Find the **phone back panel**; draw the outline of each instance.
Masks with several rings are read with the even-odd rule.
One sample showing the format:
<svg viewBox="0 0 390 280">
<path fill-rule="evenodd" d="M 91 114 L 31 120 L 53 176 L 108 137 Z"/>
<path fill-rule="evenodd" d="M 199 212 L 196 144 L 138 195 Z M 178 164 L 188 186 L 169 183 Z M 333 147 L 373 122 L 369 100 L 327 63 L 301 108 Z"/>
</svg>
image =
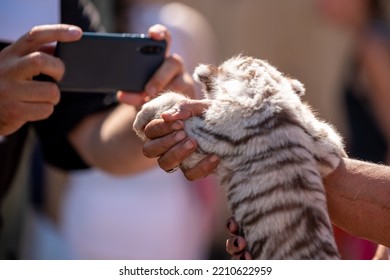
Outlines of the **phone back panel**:
<svg viewBox="0 0 390 280">
<path fill-rule="evenodd" d="M 58 43 L 56 49 L 55 55 L 59 57 L 65 63 L 65 75 L 59 83 L 61 91 L 112 93 L 121 90 L 132 92 L 142 92 L 147 82 L 162 63 L 165 55 L 166 41 L 156 41 L 141 35 L 102 33 L 89 33 L 85 32 L 80 40 L 76 42 L 66 43 Z"/>
</svg>

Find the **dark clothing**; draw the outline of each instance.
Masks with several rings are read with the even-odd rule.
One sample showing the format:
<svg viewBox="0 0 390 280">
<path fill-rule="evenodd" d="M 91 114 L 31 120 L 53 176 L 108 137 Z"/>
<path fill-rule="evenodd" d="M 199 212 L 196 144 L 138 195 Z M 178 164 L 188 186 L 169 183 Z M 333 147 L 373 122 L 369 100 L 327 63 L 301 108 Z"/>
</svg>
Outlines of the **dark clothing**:
<svg viewBox="0 0 390 280">
<path fill-rule="evenodd" d="M 348 153 L 351 157 L 362 160 L 378 163 L 384 163 L 387 150 L 387 143 L 385 137 L 380 129 L 376 120 L 373 115 L 371 106 L 366 98 L 357 96 L 356 95 L 352 88 L 348 88 L 346 91 L 344 96 L 348 123 L 350 131 L 350 137 L 348 145 Z"/>
<path fill-rule="evenodd" d="M 358 62 L 358 59 L 355 59 L 354 63 L 351 64 L 351 72 L 344 94 L 344 99 L 348 124 L 350 132 L 350 138 L 348 144 L 348 153 L 351 157 L 376 163 L 385 163 L 388 146 L 386 139 L 380 128 L 370 101 L 370 90 L 361 82 L 360 73 L 361 67 Z M 379 36 L 386 40 L 390 39 L 390 26 L 388 23 L 381 21 L 374 21 L 371 27 L 371 31 L 375 36 Z"/>
<path fill-rule="evenodd" d="M 7 192 L 11 184 L 13 178 L 17 169 L 19 162 L 23 149 L 27 134 L 27 127 L 23 127 L 13 134 L 8 136 L 4 141 L 0 143 L 0 210 L 2 207 L 2 199 Z M 2 227 L 2 220 L 0 214 L 0 230 Z"/>
<path fill-rule="evenodd" d="M 54 112 L 48 119 L 33 123 L 36 129 L 39 137 L 43 154 L 45 161 L 54 166 L 64 170 L 85 169 L 89 167 L 80 157 L 70 144 L 67 138 L 68 133 L 84 118 L 89 115 L 109 108 L 115 105 L 115 99 L 104 94 L 84 93 L 69 93 L 63 92 L 61 95 L 61 101 L 55 108 Z M 63 0 L 61 3 L 61 22 L 64 23 L 76 25 L 80 27 L 85 31 L 98 31 L 99 25 L 97 12 L 86 0 Z"/>
<path fill-rule="evenodd" d="M 47 119 L 43 121 L 32 123 L 36 129 L 43 153 L 45 161 L 61 169 L 68 170 L 84 169 L 89 167 L 80 157 L 70 144 L 67 138 L 68 133 L 84 118 L 90 114 L 111 108 L 116 105 L 115 99 L 105 94 L 81 93 L 61 93 L 61 99 L 59 103 L 55 108 L 54 113 Z M 1 201 L 10 185 L 17 168 L 26 137 L 27 125 L 11 136 L 7 136 L 5 141 L 0 143 L 0 211 L 1 209 Z M 87 0 L 63 0 L 61 3 L 61 22 L 80 26 L 85 31 L 96 31 L 97 21 L 99 17 L 93 14 L 94 11 Z"/>
<path fill-rule="evenodd" d="M 53 114 L 46 120 L 34 123 L 34 126 L 37 130 L 44 158 L 46 162 L 58 168 L 65 170 L 85 169 L 89 167 L 80 157 L 68 141 L 67 136 L 70 131 L 85 117 L 99 111 L 105 110 L 115 105 L 114 98 L 104 94 L 74 93 L 62 93 L 61 98 L 61 102 L 56 106 Z"/>
<path fill-rule="evenodd" d="M 92 4 L 87 0 L 61 0 L 61 22 L 63 23 L 75 25 L 81 27 L 85 31 L 95 32 L 98 31 L 103 31 L 104 29 L 100 21 L 100 17 L 98 12 Z"/>
</svg>

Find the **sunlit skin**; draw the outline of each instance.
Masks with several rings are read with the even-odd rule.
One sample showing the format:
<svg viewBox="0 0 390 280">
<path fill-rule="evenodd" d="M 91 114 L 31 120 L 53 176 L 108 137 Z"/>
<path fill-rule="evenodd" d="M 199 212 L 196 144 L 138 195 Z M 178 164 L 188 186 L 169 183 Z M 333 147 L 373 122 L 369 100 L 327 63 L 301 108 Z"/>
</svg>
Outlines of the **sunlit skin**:
<svg viewBox="0 0 390 280">
<path fill-rule="evenodd" d="M 54 107 L 60 100 L 60 92 L 58 86 L 54 83 L 33 80 L 33 77 L 42 73 L 48 75 L 58 82 L 62 77 L 65 70 L 63 62 L 50 54 L 54 48 L 46 45 L 57 41 L 66 42 L 76 41 L 81 38 L 82 32 L 80 28 L 69 25 L 59 24 L 53 25 L 36 26 L 14 43 L 4 49 L 0 53 L 0 135 L 5 136 L 17 131 L 24 124 L 29 121 L 35 121 L 44 119 L 48 117 L 52 114 Z"/>
<path fill-rule="evenodd" d="M 380 244 L 390 246 L 390 238 L 388 232 L 390 225 L 390 219 L 382 219 L 390 216 L 390 167 L 368 163 L 351 159 L 343 159 L 338 167 L 334 172 L 324 179 L 324 184 L 327 195 L 329 212 L 332 222 L 352 234 Z M 144 154 L 149 157 L 156 157 L 160 158 L 159 164 L 162 169 L 167 170 L 179 165 L 181 161 L 190 155 L 196 147 L 196 141 L 188 138 L 183 130 L 184 124 L 182 120 L 202 113 L 207 106 L 207 101 L 199 100 L 193 100 L 177 104 L 175 108 L 162 114 L 163 119 L 151 121 L 145 128 L 146 136 L 150 139 L 144 147 Z M 238 228 L 233 219 L 228 224 L 228 229 L 233 236 L 226 242 L 226 250 L 236 258 L 249 259 L 250 255 L 244 251 L 246 244 L 244 237 L 237 236 Z M 210 175 L 219 163 L 219 159 L 212 154 L 190 170 L 183 170 L 184 175 L 192 181 Z M 184 147 L 188 141 L 192 143 L 191 147 Z M 180 133 L 182 137 L 176 137 Z"/>
</svg>

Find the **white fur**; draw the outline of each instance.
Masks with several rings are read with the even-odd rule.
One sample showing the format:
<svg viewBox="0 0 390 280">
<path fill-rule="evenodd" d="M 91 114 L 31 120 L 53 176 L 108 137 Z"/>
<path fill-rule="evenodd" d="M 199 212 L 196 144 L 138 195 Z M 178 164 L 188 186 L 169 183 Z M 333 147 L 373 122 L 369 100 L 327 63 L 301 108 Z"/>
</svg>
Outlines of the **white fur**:
<svg viewBox="0 0 390 280">
<path fill-rule="evenodd" d="M 316 192 L 307 192 L 297 189 L 275 191 L 250 203 L 239 204 L 234 215 L 240 223 L 248 216 L 267 211 L 279 203 L 302 203 L 302 209 L 295 209 L 288 212 L 282 211 L 271 216 L 262 218 L 259 222 L 244 230 L 249 246 L 260 237 L 275 236 L 264 247 L 262 258 L 299 258 L 309 253 L 311 245 L 303 251 L 286 256 L 296 241 L 306 235 L 304 224 L 298 226 L 294 236 L 283 236 L 283 230 L 298 217 L 306 207 L 316 209 L 322 213 L 328 226 L 319 227 L 318 240 L 313 240 L 313 246 L 324 240 L 336 248 L 326 208 L 326 198 L 321 178 L 332 172 L 338 165 L 341 157 L 345 157 L 342 140 L 338 134 L 329 124 L 316 118 L 309 106 L 303 104 L 300 98 L 305 92 L 304 86 L 298 81 L 283 76 L 276 68 L 261 60 L 239 56 L 226 61 L 218 68 L 208 65 L 201 65 L 194 71 L 194 79 L 204 84 L 205 94 L 212 101 L 202 118 L 191 118 L 185 121 L 185 129 L 188 135 L 196 139 L 200 148 L 207 153 L 220 155 L 222 159 L 216 173 L 221 182 L 228 180 L 230 185 L 224 186 L 229 195 L 231 204 L 273 189 L 275 185 L 285 185 L 299 177 L 307 181 L 307 188 L 312 188 Z M 168 92 L 145 104 L 135 120 L 134 127 L 138 135 L 144 138 L 143 129 L 150 120 L 160 117 L 161 113 L 186 98 L 178 93 Z M 257 155 L 292 144 L 292 148 L 276 154 L 272 157 L 253 162 L 249 167 L 244 162 Z M 182 163 L 183 167 L 188 168 L 195 166 L 206 155 L 195 153 Z M 258 124 L 271 125 L 268 120 L 276 121 L 288 118 L 281 126 L 277 126 L 266 133 L 261 133 L 262 129 L 267 129 Z M 268 255 L 277 242 L 282 242 L 284 247 L 272 256 Z M 268 169 L 284 161 L 288 163 L 282 168 Z M 254 129 L 254 136 L 247 139 L 248 129 Z M 328 257 L 325 252 L 318 252 L 317 258 Z M 295 164 L 288 165 L 290 158 Z M 210 132 L 205 134 L 200 128 Z"/>
</svg>

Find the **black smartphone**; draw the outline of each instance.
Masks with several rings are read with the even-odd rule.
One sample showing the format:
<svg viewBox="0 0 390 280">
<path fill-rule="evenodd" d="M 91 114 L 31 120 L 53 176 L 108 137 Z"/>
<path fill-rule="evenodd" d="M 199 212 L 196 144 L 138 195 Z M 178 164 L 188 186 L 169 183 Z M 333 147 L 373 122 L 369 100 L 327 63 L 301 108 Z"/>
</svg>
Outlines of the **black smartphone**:
<svg viewBox="0 0 390 280">
<path fill-rule="evenodd" d="M 59 57 L 65 64 L 65 73 L 59 84 L 61 91 L 78 92 L 112 93 L 121 90 L 132 92 L 140 92 L 144 90 L 145 85 L 154 73 L 160 66 L 164 59 L 166 48 L 166 42 L 154 40 L 143 34 L 96 33 L 84 32 L 82 37 L 79 41 L 67 43 L 58 42 L 55 51 L 55 56 Z"/>
</svg>

